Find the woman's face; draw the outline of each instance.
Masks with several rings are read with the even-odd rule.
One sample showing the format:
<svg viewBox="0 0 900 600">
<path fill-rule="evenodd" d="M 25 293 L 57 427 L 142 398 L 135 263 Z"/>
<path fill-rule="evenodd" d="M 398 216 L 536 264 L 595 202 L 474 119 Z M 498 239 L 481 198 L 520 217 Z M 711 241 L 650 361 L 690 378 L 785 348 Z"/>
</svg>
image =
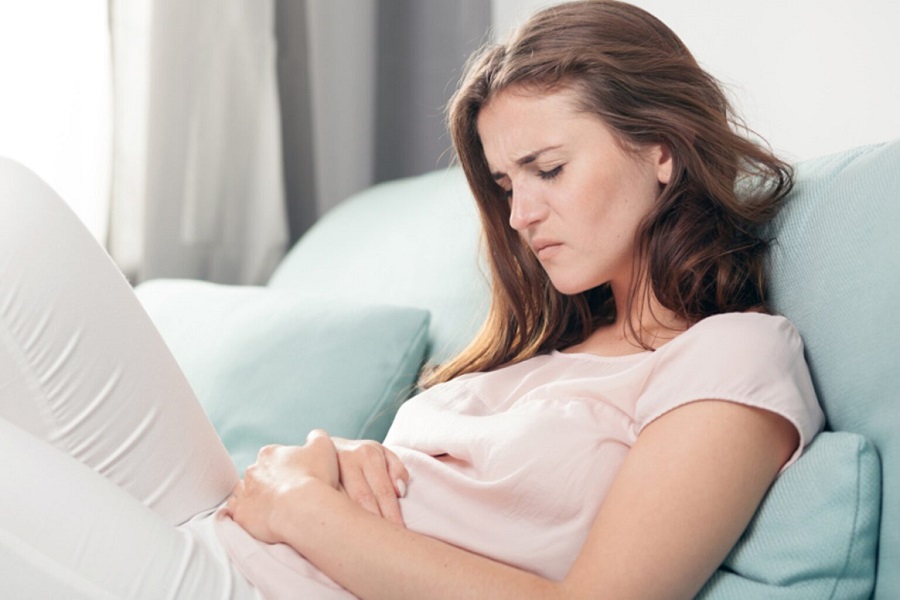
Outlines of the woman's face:
<svg viewBox="0 0 900 600">
<path fill-rule="evenodd" d="M 636 229 L 651 209 L 672 171 L 669 152 L 661 145 L 645 147 L 638 153 L 623 150 L 606 124 L 594 115 L 576 111 L 574 91 L 565 90 L 539 95 L 510 88 L 500 93 L 483 106 L 478 117 L 478 131 L 488 164 L 498 185 L 506 191 L 510 205 L 510 226 L 517 231 L 542 264 L 555 288 L 563 294 L 575 294 L 608 282 L 616 289 L 630 284 Z"/>
</svg>

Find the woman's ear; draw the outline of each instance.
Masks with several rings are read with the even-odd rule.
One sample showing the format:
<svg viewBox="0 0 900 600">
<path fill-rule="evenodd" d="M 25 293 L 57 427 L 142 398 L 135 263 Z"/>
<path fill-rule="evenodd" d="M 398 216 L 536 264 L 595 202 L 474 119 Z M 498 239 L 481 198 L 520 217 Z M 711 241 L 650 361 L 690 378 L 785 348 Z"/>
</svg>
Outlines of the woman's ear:
<svg viewBox="0 0 900 600">
<path fill-rule="evenodd" d="M 651 155 L 656 169 L 658 181 L 664 185 L 668 184 L 671 180 L 673 165 L 672 153 L 666 144 L 657 144 L 652 147 Z"/>
</svg>

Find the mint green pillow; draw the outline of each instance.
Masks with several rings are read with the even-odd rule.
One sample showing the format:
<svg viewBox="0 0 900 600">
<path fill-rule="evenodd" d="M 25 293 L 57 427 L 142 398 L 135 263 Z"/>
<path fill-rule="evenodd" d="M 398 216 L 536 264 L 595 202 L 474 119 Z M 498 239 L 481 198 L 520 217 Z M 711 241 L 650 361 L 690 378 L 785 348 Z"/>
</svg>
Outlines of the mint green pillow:
<svg viewBox="0 0 900 600">
<path fill-rule="evenodd" d="M 764 599 L 779 600 L 869 599 L 874 587 L 881 497 L 880 461 L 874 447 L 859 434 L 840 432 L 824 432 L 817 437 L 797 462 L 786 470 L 775 483 L 739 542 L 698 596 L 702 600 Z"/>
<path fill-rule="evenodd" d="M 897 312 L 900 282 L 900 140 L 851 149 L 797 165 L 797 183 L 779 217 L 771 224 L 768 234 L 775 239 L 770 258 L 770 297 L 773 308 L 791 320 L 802 336 L 814 384 L 830 430 L 854 432 L 863 436 L 876 448 L 883 468 L 881 527 L 875 595 L 876 600 L 900 599 L 900 403 L 900 359 L 900 319 Z"/>
<path fill-rule="evenodd" d="M 267 443 L 302 444 L 310 430 L 318 427 L 340 437 L 383 439 L 399 405 L 413 389 L 427 346 L 429 313 L 421 309 L 326 300 L 263 287 L 227 286 L 191 280 L 154 280 L 138 286 L 135 291 L 173 353 L 240 471 L 254 462 L 259 448 Z"/>
</svg>

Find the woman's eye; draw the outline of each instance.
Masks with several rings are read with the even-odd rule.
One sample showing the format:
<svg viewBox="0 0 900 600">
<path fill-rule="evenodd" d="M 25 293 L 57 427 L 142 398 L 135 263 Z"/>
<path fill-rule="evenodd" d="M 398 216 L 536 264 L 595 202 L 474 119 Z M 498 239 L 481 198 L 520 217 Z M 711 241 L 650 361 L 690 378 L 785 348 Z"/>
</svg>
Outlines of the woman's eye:
<svg viewBox="0 0 900 600">
<path fill-rule="evenodd" d="M 507 190 L 503 189 L 501 192 L 502 198 L 505 200 L 511 200 L 513 193 L 512 189 Z"/>
<path fill-rule="evenodd" d="M 539 177 L 544 180 L 550 180 L 555 178 L 561 173 L 562 169 L 562 164 L 548 171 L 539 170 L 538 173 Z"/>
</svg>

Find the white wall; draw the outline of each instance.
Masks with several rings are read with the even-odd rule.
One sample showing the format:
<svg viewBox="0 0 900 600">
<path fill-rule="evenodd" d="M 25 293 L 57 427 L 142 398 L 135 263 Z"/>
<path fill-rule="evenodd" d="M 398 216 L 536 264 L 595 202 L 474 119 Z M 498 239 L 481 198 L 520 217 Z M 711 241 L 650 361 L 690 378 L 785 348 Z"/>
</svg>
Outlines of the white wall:
<svg viewBox="0 0 900 600">
<path fill-rule="evenodd" d="M 632 0 L 667 23 L 678 34 L 703 66 L 726 84 L 738 110 L 750 127 L 767 139 L 777 151 L 792 159 L 805 159 L 854 146 L 900 138 L 900 4 L 892 0 L 689 0 Z M 557 3 L 552 0 L 493 0 L 494 33 L 502 36 L 536 8 Z"/>
<path fill-rule="evenodd" d="M 111 63 L 108 30 L 108 0 L 30 0 L 23 2 L 0 0 L 0 155 L 14 159 L 35 172 L 61 195 L 99 240 L 106 237 L 112 125 Z"/>
</svg>

